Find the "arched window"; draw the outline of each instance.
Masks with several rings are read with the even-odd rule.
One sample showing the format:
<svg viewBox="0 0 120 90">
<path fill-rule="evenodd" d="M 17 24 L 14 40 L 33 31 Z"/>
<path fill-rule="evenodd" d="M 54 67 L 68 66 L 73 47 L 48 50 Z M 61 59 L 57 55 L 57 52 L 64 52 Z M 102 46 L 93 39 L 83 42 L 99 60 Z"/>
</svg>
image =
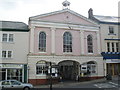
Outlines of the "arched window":
<svg viewBox="0 0 120 90">
<path fill-rule="evenodd" d="M 87 38 L 87 43 L 88 49 L 88 53 L 93 53 L 93 39 L 91 35 L 88 35 Z"/>
<path fill-rule="evenodd" d="M 44 75 L 48 74 L 48 68 L 45 61 L 41 60 L 42 61 L 38 61 L 36 64 L 36 74 L 39 75 Z"/>
<path fill-rule="evenodd" d="M 39 37 L 39 51 L 42 52 L 46 52 L 46 34 L 44 32 L 40 32 Z"/>
<path fill-rule="evenodd" d="M 63 36 L 63 52 L 72 52 L 72 36 L 70 32 L 65 32 Z"/>
<path fill-rule="evenodd" d="M 87 64 L 87 73 L 91 75 L 92 75 L 97 73 L 97 63 L 93 61 L 89 61 Z"/>
</svg>

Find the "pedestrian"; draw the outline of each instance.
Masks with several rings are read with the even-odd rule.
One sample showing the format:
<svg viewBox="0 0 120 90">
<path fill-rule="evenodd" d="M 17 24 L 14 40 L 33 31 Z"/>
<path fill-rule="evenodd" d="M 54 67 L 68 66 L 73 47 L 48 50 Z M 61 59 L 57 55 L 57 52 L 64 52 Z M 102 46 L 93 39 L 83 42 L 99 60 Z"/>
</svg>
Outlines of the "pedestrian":
<svg viewBox="0 0 120 90">
<path fill-rule="evenodd" d="M 79 81 L 79 75 L 76 76 L 76 81 Z"/>
<path fill-rule="evenodd" d="M 60 76 L 59 80 L 60 78 L 60 82 L 62 82 L 62 76 Z"/>
</svg>

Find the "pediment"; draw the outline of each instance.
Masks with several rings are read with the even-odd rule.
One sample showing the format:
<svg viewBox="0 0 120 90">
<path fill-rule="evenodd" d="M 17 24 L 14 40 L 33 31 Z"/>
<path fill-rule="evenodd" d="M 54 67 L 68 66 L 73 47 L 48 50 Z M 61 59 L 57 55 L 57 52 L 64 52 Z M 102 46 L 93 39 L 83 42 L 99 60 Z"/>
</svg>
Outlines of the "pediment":
<svg viewBox="0 0 120 90">
<path fill-rule="evenodd" d="M 37 15 L 39 16 L 30 17 L 30 20 L 35 20 L 40 21 L 38 20 L 43 21 L 53 22 L 68 23 L 77 24 L 92 25 L 96 25 L 96 23 L 85 17 L 71 10 L 67 9 L 59 11 L 58 11 L 45 14 Z"/>
</svg>

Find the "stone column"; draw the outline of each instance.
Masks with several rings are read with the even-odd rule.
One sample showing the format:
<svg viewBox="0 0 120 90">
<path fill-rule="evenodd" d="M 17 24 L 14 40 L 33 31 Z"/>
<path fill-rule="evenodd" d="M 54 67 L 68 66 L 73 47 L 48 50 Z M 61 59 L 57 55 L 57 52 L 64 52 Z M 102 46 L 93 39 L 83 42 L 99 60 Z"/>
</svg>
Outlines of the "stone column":
<svg viewBox="0 0 120 90">
<path fill-rule="evenodd" d="M 112 52 L 112 43 L 110 41 L 110 52 Z"/>
<path fill-rule="evenodd" d="M 51 53 L 54 54 L 55 54 L 55 28 L 51 28 Z"/>
<path fill-rule="evenodd" d="M 85 44 L 84 35 L 84 31 L 82 30 L 80 30 L 80 35 L 81 45 L 80 43 L 81 47 L 81 54 L 84 55 L 85 54 L 84 50 L 85 50 L 84 42 Z"/>
<path fill-rule="evenodd" d="M 35 27 L 30 27 L 30 52 L 33 53 L 34 51 L 34 31 Z"/>
<path fill-rule="evenodd" d="M 115 41 L 114 44 L 114 52 L 117 52 L 116 45 Z"/>
</svg>

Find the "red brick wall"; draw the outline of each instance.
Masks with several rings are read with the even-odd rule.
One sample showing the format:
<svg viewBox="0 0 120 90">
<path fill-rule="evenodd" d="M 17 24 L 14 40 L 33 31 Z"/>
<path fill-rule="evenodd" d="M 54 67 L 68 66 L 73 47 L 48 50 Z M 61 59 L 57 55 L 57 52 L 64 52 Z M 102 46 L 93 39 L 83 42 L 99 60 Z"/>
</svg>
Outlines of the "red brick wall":
<svg viewBox="0 0 120 90">
<path fill-rule="evenodd" d="M 29 79 L 28 82 L 34 85 L 40 85 L 45 84 L 49 84 L 49 79 Z M 52 83 L 58 83 L 58 79 L 52 79 Z"/>
<path fill-rule="evenodd" d="M 46 79 L 29 79 L 28 82 L 34 85 L 39 85 L 44 84 L 48 84 L 48 80 Z"/>
</svg>

